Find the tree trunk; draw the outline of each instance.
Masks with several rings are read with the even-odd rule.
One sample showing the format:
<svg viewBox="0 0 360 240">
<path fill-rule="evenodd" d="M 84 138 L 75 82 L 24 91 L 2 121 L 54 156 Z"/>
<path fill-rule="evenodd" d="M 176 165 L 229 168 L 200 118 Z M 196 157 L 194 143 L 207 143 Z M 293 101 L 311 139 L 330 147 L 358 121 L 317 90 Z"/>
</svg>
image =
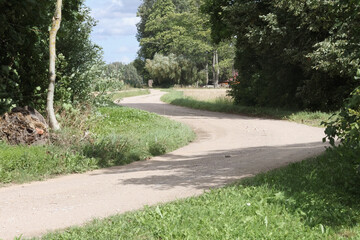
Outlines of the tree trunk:
<svg viewBox="0 0 360 240">
<path fill-rule="evenodd" d="M 216 55 L 215 53 L 216 57 L 216 80 L 214 85 L 216 89 L 218 87 L 219 81 L 220 70 L 219 68 L 218 53 L 216 49 Z"/>
<path fill-rule="evenodd" d="M 47 105 L 46 110 L 50 128 L 54 130 L 59 130 L 60 126 L 56 119 L 53 103 L 54 103 L 54 96 L 55 84 L 56 74 L 55 70 L 56 50 L 56 35 L 60 27 L 61 20 L 61 16 L 62 0 L 57 0 L 56 5 L 55 13 L 52 22 L 52 26 L 50 31 L 49 44 L 49 84 L 47 96 Z"/>
<path fill-rule="evenodd" d="M 209 69 L 209 66 L 208 65 L 210 64 L 206 63 L 205 72 L 206 70 L 206 84 L 204 85 L 208 85 L 209 79 L 209 71 L 208 73 Z"/>
<path fill-rule="evenodd" d="M 213 78 L 213 83 L 215 88 L 217 88 L 218 87 L 219 75 L 218 57 L 218 55 L 217 50 L 214 50 L 213 55 L 213 62 L 212 66 Z"/>
</svg>

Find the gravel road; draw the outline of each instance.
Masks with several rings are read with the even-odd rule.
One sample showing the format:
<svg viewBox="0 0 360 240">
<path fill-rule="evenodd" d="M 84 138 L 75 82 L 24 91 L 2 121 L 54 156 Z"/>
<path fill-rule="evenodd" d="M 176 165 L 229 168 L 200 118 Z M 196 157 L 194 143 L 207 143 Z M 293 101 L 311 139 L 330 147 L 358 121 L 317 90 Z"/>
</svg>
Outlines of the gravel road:
<svg viewBox="0 0 360 240">
<path fill-rule="evenodd" d="M 75 225 L 80 225 L 94 218 L 100 218 L 141 208 L 145 205 L 151 205 L 188 197 L 200 194 L 210 188 L 220 187 L 239 179 L 317 155 L 324 151 L 324 145 L 321 140 L 324 135 L 323 129 L 303 125 L 286 121 L 253 118 L 236 115 L 201 111 L 161 103 L 160 98 L 164 93 L 154 89 L 150 95 L 127 98 L 121 101 L 121 105 L 137 108 L 156 113 L 187 124 L 192 127 L 197 134 L 197 139 L 187 146 L 162 156 L 156 157 L 148 161 L 135 162 L 129 165 L 98 170 L 80 174 L 64 176 L 41 182 L 37 182 L 0 188 L 0 238 L 11 239 L 15 236 L 38 236 L 47 232 Z"/>
</svg>

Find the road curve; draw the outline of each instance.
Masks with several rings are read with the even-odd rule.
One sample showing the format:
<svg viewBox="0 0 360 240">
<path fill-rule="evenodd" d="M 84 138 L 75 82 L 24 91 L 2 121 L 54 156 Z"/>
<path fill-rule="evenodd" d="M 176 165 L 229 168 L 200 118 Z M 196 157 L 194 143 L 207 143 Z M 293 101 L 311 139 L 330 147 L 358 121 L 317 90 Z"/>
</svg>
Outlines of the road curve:
<svg viewBox="0 0 360 240">
<path fill-rule="evenodd" d="M 165 93 L 153 89 L 150 95 L 127 98 L 121 101 L 121 105 L 137 108 L 153 112 L 190 125 L 198 135 L 197 139 L 187 146 L 162 156 L 156 157 L 148 161 L 136 162 L 126 166 L 116 167 L 56 178 L 45 181 L 0 188 L 0 238 L 10 239 L 21 234 L 27 237 L 40 235 L 50 231 L 84 223 L 94 218 L 105 217 L 111 215 L 141 208 L 145 205 L 151 205 L 196 195 L 200 194 L 209 188 L 220 187 L 233 181 L 313 156 L 322 152 L 325 145 L 320 141 L 324 135 L 323 129 L 311 127 L 286 121 L 253 118 L 236 115 L 201 111 L 165 104 L 160 101 L 160 96 Z"/>
</svg>

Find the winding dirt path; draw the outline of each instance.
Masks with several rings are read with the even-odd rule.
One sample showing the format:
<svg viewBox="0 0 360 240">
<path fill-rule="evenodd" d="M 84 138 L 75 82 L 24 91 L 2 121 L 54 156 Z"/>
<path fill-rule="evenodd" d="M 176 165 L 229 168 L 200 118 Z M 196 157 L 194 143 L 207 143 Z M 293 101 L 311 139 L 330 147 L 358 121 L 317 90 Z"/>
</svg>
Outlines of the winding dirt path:
<svg viewBox="0 0 360 240">
<path fill-rule="evenodd" d="M 88 172 L 83 174 L 65 176 L 45 181 L 0 188 L 0 238 L 10 239 L 21 234 L 25 236 L 33 236 L 40 235 L 52 230 L 64 228 L 73 225 L 80 225 L 96 217 L 105 217 L 111 215 L 141 208 L 145 205 L 150 205 L 201 194 L 209 188 L 220 187 L 235 180 L 310 157 L 321 153 L 324 149 L 324 144 L 320 141 L 324 135 L 323 129 L 316 128 L 285 121 L 269 120 L 196 110 L 164 104 L 160 100 L 160 96 L 165 93 L 153 89 L 152 94 L 124 99 L 120 104 L 157 113 L 190 125 L 198 135 L 197 140 L 189 145 L 168 154 L 147 161 L 137 162 L 126 166 L 116 167 Z"/>
</svg>

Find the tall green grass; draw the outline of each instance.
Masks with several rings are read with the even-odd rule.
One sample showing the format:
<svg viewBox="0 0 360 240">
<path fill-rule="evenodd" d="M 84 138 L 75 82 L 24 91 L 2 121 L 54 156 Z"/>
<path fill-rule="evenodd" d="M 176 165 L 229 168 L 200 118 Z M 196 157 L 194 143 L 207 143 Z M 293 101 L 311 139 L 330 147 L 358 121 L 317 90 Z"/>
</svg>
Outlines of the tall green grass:
<svg viewBox="0 0 360 240">
<path fill-rule="evenodd" d="M 152 156 L 163 154 L 184 145 L 195 138 L 195 135 L 190 128 L 180 123 L 175 122 L 159 116 L 155 114 L 143 111 L 125 107 L 112 106 L 102 108 L 98 111 L 103 119 L 101 124 L 96 124 L 92 130 L 96 136 L 97 139 L 91 149 L 86 149 L 85 153 L 91 156 L 96 156 L 102 152 L 101 161 L 111 161 L 105 165 L 112 165 L 110 162 L 114 161 L 118 164 L 126 163 L 134 161 L 148 158 Z M 104 151 L 107 149 L 114 149 L 113 145 L 120 146 L 119 151 Z M 106 155 L 107 152 L 111 155 Z"/>
<path fill-rule="evenodd" d="M 61 232 L 48 234 L 42 239 L 208 239 L 307 239 L 360 239 L 360 192 L 359 188 L 360 176 L 353 164 L 360 156 L 360 150 L 350 151 L 344 147 L 336 150 L 329 150 L 323 155 L 319 157 L 292 164 L 286 167 L 258 175 L 221 189 L 212 190 L 200 196 L 152 207 L 146 207 L 142 210 L 115 216 L 101 220 L 95 220 L 82 227 L 74 227 Z"/>
<path fill-rule="evenodd" d="M 335 113 L 316 112 L 302 111 L 297 111 L 273 108 L 259 107 L 242 106 L 233 104 L 233 101 L 227 98 L 217 98 L 212 100 L 206 101 L 200 101 L 184 95 L 182 91 L 170 90 L 169 93 L 162 96 L 161 100 L 167 103 L 197 109 L 220 112 L 239 114 L 250 116 L 272 118 L 278 119 L 287 120 L 318 127 L 321 126 L 321 122 L 329 120 Z"/>
<path fill-rule="evenodd" d="M 9 183 L 19 183 L 46 178 L 55 175 L 82 172 L 93 169 L 125 164 L 135 161 L 142 160 L 171 151 L 186 144 L 194 139 L 195 135 L 189 127 L 154 114 L 139 110 L 111 105 L 112 106 L 99 108 L 97 112 L 92 114 L 85 123 L 74 120 L 75 125 L 71 126 L 71 121 L 55 137 L 54 144 L 45 146 L 11 146 L 0 141 L 0 184 Z M 86 133 L 80 130 L 86 128 Z M 75 119 L 79 117 L 77 112 Z M 83 136 L 87 133 L 87 137 Z"/>
<path fill-rule="evenodd" d="M 39 180 L 54 175 L 61 174 L 82 172 L 87 170 L 96 168 L 97 166 L 96 160 L 92 158 L 88 158 L 78 153 L 64 151 L 60 148 L 55 146 L 11 146 L 1 142 L 0 145 L 0 184 L 13 182 L 17 183 L 26 182 L 34 180 Z"/>
</svg>

